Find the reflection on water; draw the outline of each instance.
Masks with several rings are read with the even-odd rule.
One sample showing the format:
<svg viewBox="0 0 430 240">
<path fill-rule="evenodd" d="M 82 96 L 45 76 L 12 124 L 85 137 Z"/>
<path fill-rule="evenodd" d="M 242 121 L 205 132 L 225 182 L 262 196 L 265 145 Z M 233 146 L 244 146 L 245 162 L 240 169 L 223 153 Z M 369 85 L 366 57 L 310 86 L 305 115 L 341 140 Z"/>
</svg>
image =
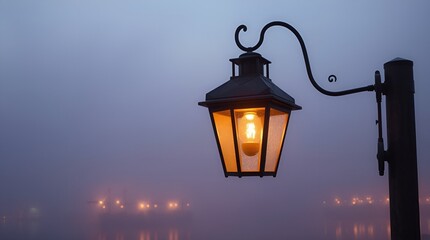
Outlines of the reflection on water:
<svg viewBox="0 0 430 240">
<path fill-rule="evenodd" d="M 430 218 L 428 219 L 427 220 L 427 228 L 426 233 L 429 234 L 430 234 Z"/>
<path fill-rule="evenodd" d="M 140 231 L 139 240 L 151 240 L 151 235 L 149 231 L 142 231 L 141 233 Z M 158 236 L 156 234 L 153 238 L 158 240 Z"/>
<path fill-rule="evenodd" d="M 376 239 L 391 239 L 391 233 L 389 217 L 385 219 L 371 219 L 364 221 L 349 221 L 345 220 L 339 221 L 326 221 L 324 229 L 324 235 L 326 239 L 355 239 L 359 240 Z M 430 217 L 426 216 L 423 220 L 421 226 L 421 233 L 424 239 L 429 239 L 430 233 Z"/>
<path fill-rule="evenodd" d="M 310 239 L 307 237 L 299 238 L 306 233 L 314 239 L 333 239 L 340 240 L 344 239 L 365 240 L 375 239 L 382 240 L 390 240 L 390 226 L 389 219 L 371 219 L 366 221 L 350 221 L 344 220 L 340 221 L 326 220 L 324 223 L 324 229 L 320 231 L 314 229 L 312 235 L 309 235 L 308 230 L 313 228 L 310 226 L 305 226 L 300 230 L 291 228 L 287 226 L 273 235 L 283 239 L 287 239 L 291 236 L 298 240 L 303 239 Z M 98 234 L 96 240 L 110 240 L 108 239 L 120 240 L 192 240 L 191 234 L 199 230 L 195 228 L 190 228 L 182 226 L 177 227 L 159 228 L 153 228 L 137 230 L 133 232 L 129 228 L 126 232 L 121 230 L 111 231 L 102 230 Z M 240 236 L 225 229 L 217 233 L 200 233 L 200 236 L 208 236 L 204 239 L 233 239 L 230 235 L 235 237 Z M 422 232 L 424 236 L 430 232 L 430 218 L 423 221 Z M 234 231 L 249 231 L 245 226 L 237 225 Z M 261 236 L 257 237 L 251 239 L 262 239 Z M 422 239 L 428 239 L 424 237 Z"/>
<path fill-rule="evenodd" d="M 326 218 L 312 222 L 305 221 L 297 225 L 291 225 L 295 222 L 277 222 L 282 225 L 272 228 L 270 223 L 263 221 L 258 221 L 258 228 L 254 226 L 251 227 L 243 222 L 231 225 L 229 222 L 230 228 L 218 225 L 220 219 L 212 219 L 211 223 L 217 225 L 207 228 L 207 224 L 201 225 L 200 221 L 193 221 L 193 224 L 166 225 L 162 226 L 120 227 L 114 226 L 106 227 L 102 227 L 96 223 L 88 225 L 85 229 L 80 227 L 76 222 L 61 223 L 58 227 L 54 227 L 53 223 L 39 222 L 35 221 L 25 222 L 0 221 L 0 239 L 73 239 L 106 240 L 184 240 L 203 239 L 207 240 L 232 239 L 294 239 L 298 240 L 313 239 L 331 239 L 341 240 L 345 239 L 364 240 L 376 239 L 381 240 L 386 240 L 390 239 L 390 225 L 388 217 L 378 218 L 353 219 L 349 218 Z M 423 235 L 423 239 L 429 239 L 430 229 L 430 216 L 424 215 L 422 219 L 421 231 Z M 249 235 L 245 234 L 247 232 L 253 232 Z M 202 229 L 203 225 L 207 229 Z M 224 230 L 219 231 L 220 228 Z"/>
<path fill-rule="evenodd" d="M 169 234 L 169 238 L 167 239 L 172 240 L 177 240 L 179 239 L 179 235 L 177 229 L 170 229 Z"/>
<path fill-rule="evenodd" d="M 390 239 L 390 225 L 388 220 L 385 221 L 375 222 L 376 221 L 358 222 L 340 221 L 332 223 L 326 223 L 326 227 L 324 232 L 327 239 Z"/>
<path fill-rule="evenodd" d="M 96 240 L 112 240 L 110 239 L 119 240 L 190 240 L 190 233 L 188 228 L 182 226 L 180 227 L 154 228 L 142 229 L 117 229 L 112 231 L 110 230 L 100 230 L 97 234 Z"/>
</svg>

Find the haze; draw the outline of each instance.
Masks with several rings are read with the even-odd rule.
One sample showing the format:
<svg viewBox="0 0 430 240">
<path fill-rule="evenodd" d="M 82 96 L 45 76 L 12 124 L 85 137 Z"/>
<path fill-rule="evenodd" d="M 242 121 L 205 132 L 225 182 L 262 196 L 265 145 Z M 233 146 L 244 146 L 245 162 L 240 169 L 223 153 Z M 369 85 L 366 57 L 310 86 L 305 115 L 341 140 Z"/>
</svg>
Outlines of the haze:
<svg viewBox="0 0 430 240">
<path fill-rule="evenodd" d="M 271 79 L 294 98 L 303 109 L 292 114 L 277 178 L 225 178 L 207 110 L 196 104 L 204 99 L 205 93 L 227 81 L 231 74 L 230 58 L 236 58 L 242 53 L 234 43 L 234 30 L 241 24 L 248 25 L 248 31 L 240 34 L 242 42 L 250 46 L 256 44 L 261 28 L 267 23 L 275 20 L 286 21 L 298 29 L 306 43 L 315 78 L 325 89 L 340 90 L 373 84 L 374 70 L 383 71 L 383 64 L 397 57 L 414 60 L 415 103 L 420 192 L 421 197 L 430 196 L 430 144 L 430 81 L 429 58 L 430 54 L 429 3 L 425 1 L 152 1 L 24 1 L 2 0 L 0 4 L 0 216 L 31 206 L 38 207 L 45 219 L 61 219 L 85 216 L 93 208 L 87 202 L 105 197 L 109 191 L 116 196 L 126 195 L 128 199 L 148 198 L 163 201 L 175 199 L 192 203 L 196 229 L 192 239 L 277 239 L 301 236 L 303 240 L 313 225 L 304 224 L 318 217 L 320 204 L 337 196 L 348 198 L 354 195 L 371 195 L 381 199 L 388 195 L 388 176 L 378 177 L 376 156 L 377 137 L 376 118 L 376 103 L 374 93 L 363 93 L 342 97 L 328 97 L 317 92 L 308 81 L 299 44 L 292 34 L 281 28 L 270 29 L 259 52 L 271 62 Z M 329 83 L 326 78 L 331 74 L 337 74 L 337 82 Z M 430 233 L 430 225 L 423 224 L 422 233 Z M 74 228 L 53 220 L 62 229 Z M 64 240 L 66 234 L 60 231 L 57 236 Z M 281 231 L 286 225 L 290 231 Z"/>
</svg>

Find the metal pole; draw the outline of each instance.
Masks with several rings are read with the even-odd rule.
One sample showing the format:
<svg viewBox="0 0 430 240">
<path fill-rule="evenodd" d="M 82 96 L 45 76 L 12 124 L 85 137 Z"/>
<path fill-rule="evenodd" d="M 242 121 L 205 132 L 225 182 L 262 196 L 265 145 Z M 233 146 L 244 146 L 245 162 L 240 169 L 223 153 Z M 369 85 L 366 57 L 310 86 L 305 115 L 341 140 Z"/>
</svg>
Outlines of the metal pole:
<svg viewBox="0 0 430 240">
<path fill-rule="evenodd" d="M 392 240 L 420 240 L 420 228 L 419 205 L 417 164 L 416 141 L 414 98 L 413 62 L 405 59 L 397 58 L 384 64 L 385 75 L 384 90 L 384 95 L 386 95 L 386 107 L 388 150 L 389 182 L 391 236 Z"/>
</svg>

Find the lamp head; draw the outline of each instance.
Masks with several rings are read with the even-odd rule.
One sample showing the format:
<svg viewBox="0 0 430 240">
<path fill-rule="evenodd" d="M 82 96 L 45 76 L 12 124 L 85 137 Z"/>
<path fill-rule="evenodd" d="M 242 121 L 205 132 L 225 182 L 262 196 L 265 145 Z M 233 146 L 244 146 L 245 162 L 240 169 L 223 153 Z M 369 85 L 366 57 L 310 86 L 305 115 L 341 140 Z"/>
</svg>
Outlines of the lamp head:
<svg viewBox="0 0 430 240">
<path fill-rule="evenodd" d="M 208 108 L 212 122 L 225 176 L 276 176 L 280 157 L 291 111 L 301 109 L 292 97 L 275 85 L 269 77 L 269 61 L 257 53 L 250 52 L 241 55 L 239 58 L 231 59 L 233 72 L 230 80 L 206 94 L 206 101 L 199 102 L 200 105 Z M 239 71 L 236 77 L 236 70 L 237 66 Z"/>
</svg>

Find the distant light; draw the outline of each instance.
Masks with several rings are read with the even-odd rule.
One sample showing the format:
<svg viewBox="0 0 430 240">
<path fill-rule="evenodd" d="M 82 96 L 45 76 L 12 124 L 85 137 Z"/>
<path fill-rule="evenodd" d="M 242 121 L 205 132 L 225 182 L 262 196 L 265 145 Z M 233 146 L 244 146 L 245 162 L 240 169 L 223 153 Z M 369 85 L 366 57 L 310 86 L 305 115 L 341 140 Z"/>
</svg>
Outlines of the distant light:
<svg viewBox="0 0 430 240">
<path fill-rule="evenodd" d="M 119 204 L 121 203 L 120 200 L 116 200 L 116 204 L 120 205 Z"/>
<path fill-rule="evenodd" d="M 124 208 L 124 205 L 121 205 L 120 208 Z"/>
<path fill-rule="evenodd" d="M 142 209 L 146 206 L 142 203 L 140 205 L 141 210 Z"/>
<path fill-rule="evenodd" d="M 154 204 L 154 208 L 158 208 L 158 205 L 156 204 Z"/>
<path fill-rule="evenodd" d="M 187 203 L 186 206 L 189 207 L 190 205 L 190 203 Z"/>
<path fill-rule="evenodd" d="M 107 207 L 104 205 L 101 207 L 104 209 Z"/>
<path fill-rule="evenodd" d="M 32 207 L 31 207 L 29 211 L 30 211 L 31 214 L 37 214 L 39 212 L 38 208 Z"/>
<path fill-rule="evenodd" d="M 99 201 L 99 205 L 103 205 L 104 202 L 101 200 Z"/>
<path fill-rule="evenodd" d="M 176 202 L 169 202 L 168 206 L 169 206 L 170 209 L 173 209 L 178 207 L 178 203 Z"/>
</svg>

